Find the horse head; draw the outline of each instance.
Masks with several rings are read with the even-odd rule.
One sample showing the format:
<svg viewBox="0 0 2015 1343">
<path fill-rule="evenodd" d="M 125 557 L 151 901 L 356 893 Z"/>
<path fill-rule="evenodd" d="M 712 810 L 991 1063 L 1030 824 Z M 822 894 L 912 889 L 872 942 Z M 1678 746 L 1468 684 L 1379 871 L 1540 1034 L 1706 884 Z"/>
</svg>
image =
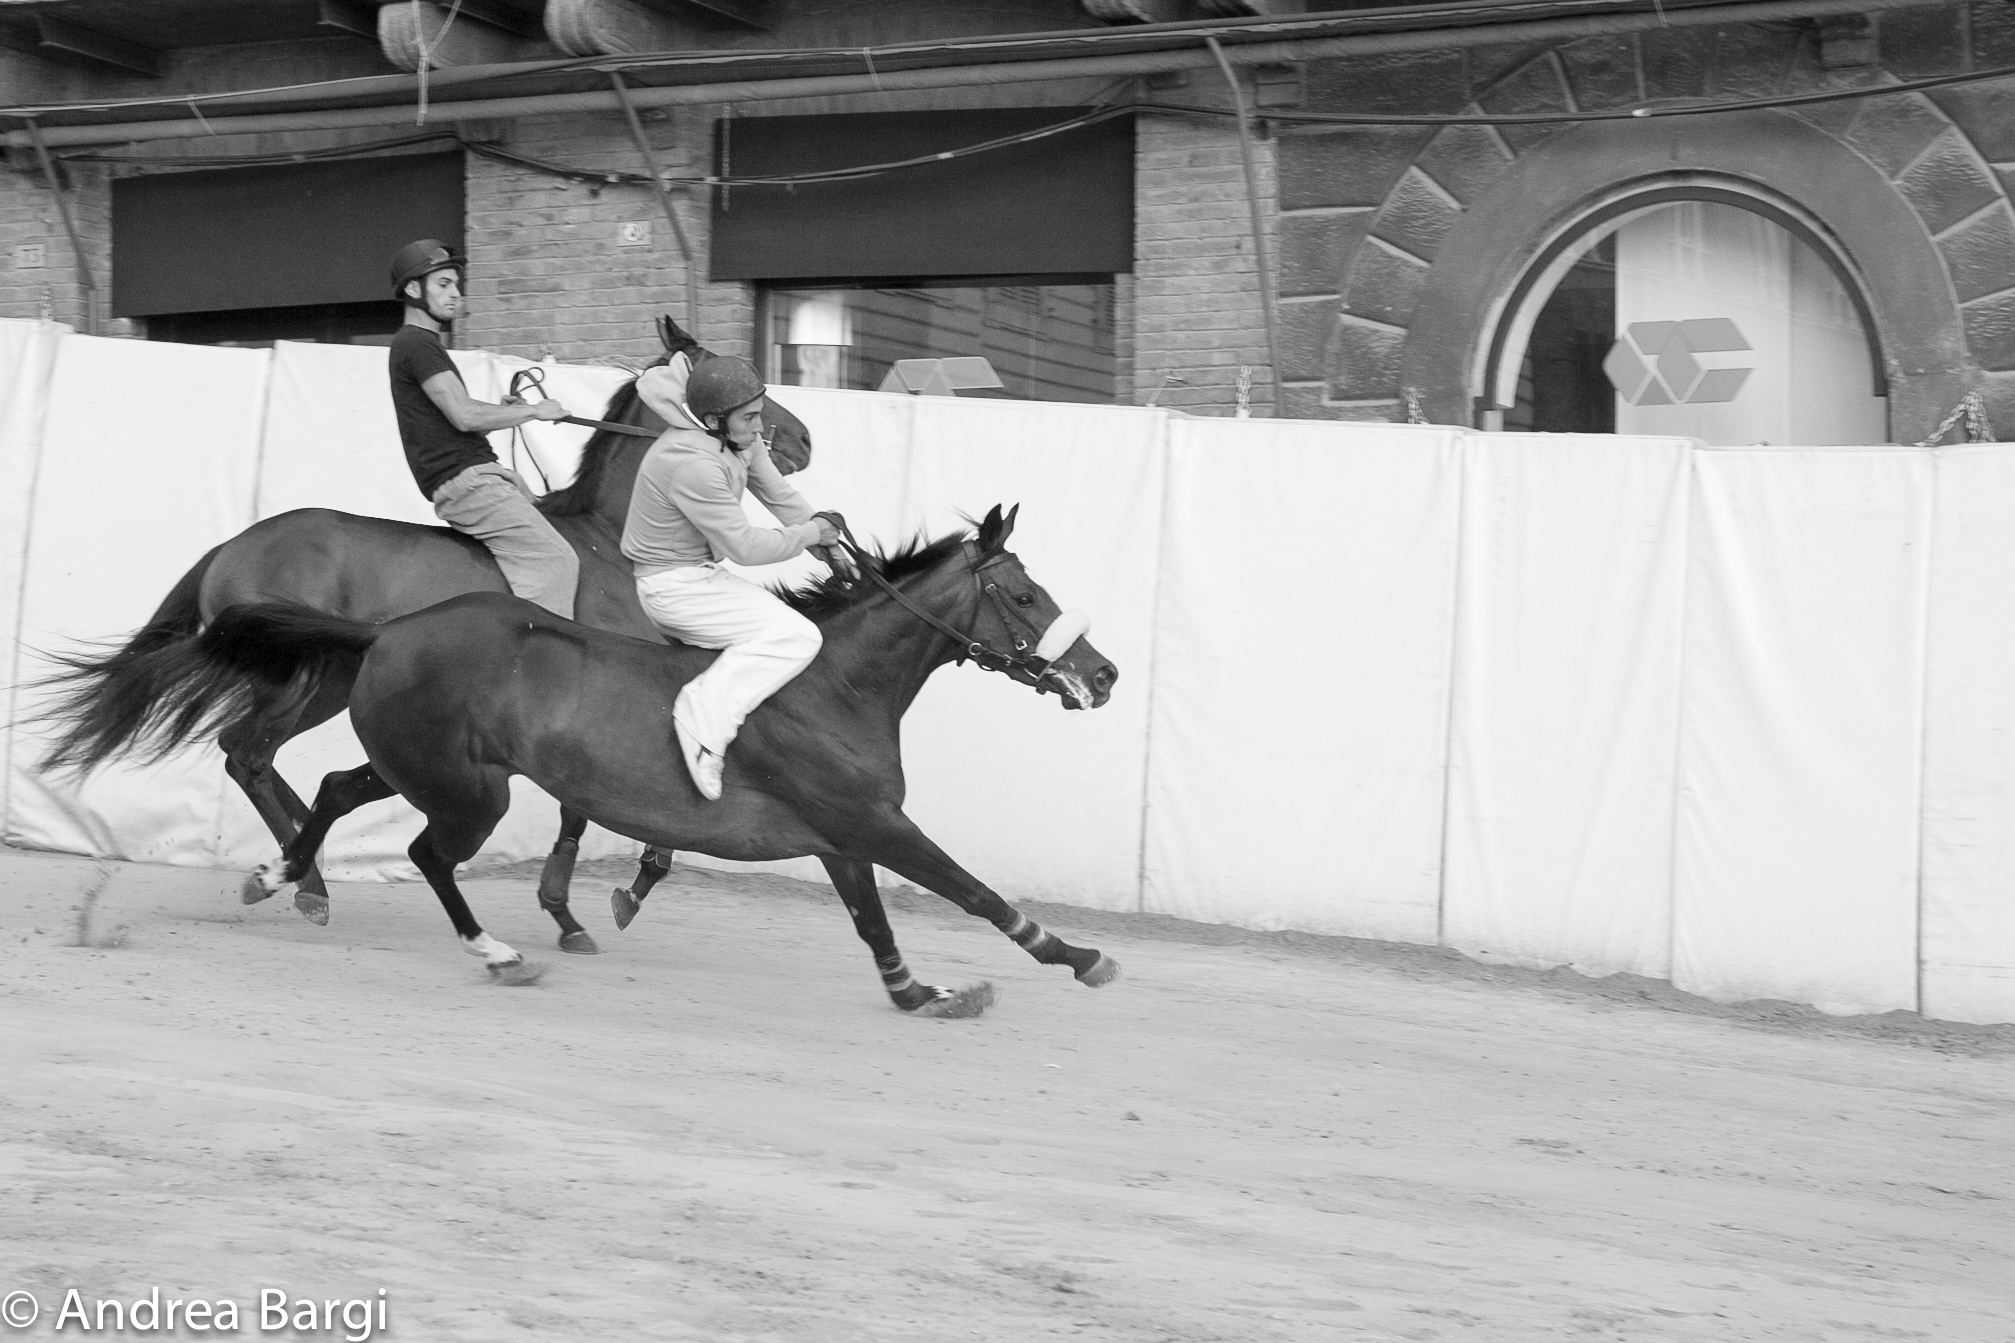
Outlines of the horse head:
<svg viewBox="0 0 2015 1343">
<path fill-rule="evenodd" d="M 1118 671 L 1088 640 L 1089 618 L 1082 610 L 1063 610 L 1043 587 L 1031 578 L 1019 558 L 1005 548 L 1018 516 L 1018 504 L 1005 512 L 997 504 L 979 524 L 974 541 L 974 572 L 982 595 L 972 633 L 973 639 L 991 651 L 1012 652 L 1035 667 L 1034 682 L 1040 689 L 1055 689 L 1065 709 L 1097 708 L 1107 703 Z"/>
<path fill-rule="evenodd" d="M 812 452 L 811 434 L 807 426 L 777 400 L 773 391 L 767 398 L 764 418 L 772 433 L 769 443 L 769 455 L 782 474 L 790 474 L 808 467 Z M 658 329 L 667 360 L 683 354 L 694 366 L 714 356 L 668 314 L 659 318 Z"/>
</svg>

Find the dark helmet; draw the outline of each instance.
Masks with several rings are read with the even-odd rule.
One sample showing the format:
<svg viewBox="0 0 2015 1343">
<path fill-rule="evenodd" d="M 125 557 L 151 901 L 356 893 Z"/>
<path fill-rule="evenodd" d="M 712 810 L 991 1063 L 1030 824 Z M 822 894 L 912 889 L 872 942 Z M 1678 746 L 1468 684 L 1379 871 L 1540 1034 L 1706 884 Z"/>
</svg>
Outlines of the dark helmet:
<svg viewBox="0 0 2015 1343">
<path fill-rule="evenodd" d="M 733 356 L 715 356 L 698 364 L 690 374 L 686 390 L 686 403 L 693 413 L 703 419 L 727 413 L 765 395 L 766 386 L 749 361 Z"/>
<path fill-rule="evenodd" d="M 391 260 L 390 275 L 394 295 L 403 298 L 405 285 L 412 280 L 421 279 L 439 270 L 451 268 L 466 273 L 466 260 L 439 239 L 422 239 L 401 247 Z"/>
</svg>

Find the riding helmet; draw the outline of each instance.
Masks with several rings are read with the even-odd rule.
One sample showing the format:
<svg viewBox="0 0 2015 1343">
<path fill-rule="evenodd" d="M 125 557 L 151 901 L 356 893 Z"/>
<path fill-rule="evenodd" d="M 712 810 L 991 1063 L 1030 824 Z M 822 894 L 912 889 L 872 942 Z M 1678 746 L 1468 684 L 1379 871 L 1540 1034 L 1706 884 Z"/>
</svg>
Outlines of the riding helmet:
<svg viewBox="0 0 2015 1343">
<path fill-rule="evenodd" d="M 421 279 L 437 271 L 450 268 L 466 273 L 466 260 L 441 240 L 431 238 L 414 241 L 400 248 L 392 259 L 390 273 L 394 296 L 404 298 L 404 284 L 416 279 Z"/>
<path fill-rule="evenodd" d="M 734 356 L 715 356 L 698 364 L 690 374 L 686 389 L 686 403 L 693 413 L 703 418 L 725 414 L 764 396 L 766 386 L 751 363 Z"/>
</svg>

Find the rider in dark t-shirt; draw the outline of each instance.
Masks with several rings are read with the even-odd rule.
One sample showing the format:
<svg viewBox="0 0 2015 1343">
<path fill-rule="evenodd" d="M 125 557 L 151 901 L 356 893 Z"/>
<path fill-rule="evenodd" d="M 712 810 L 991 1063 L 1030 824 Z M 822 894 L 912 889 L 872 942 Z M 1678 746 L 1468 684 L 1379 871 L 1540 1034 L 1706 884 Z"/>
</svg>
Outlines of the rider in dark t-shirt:
<svg viewBox="0 0 2015 1343">
<path fill-rule="evenodd" d="M 393 290 L 405 305 L 405 324 L 393 339 L 389 364 L 392 399 L 407 461 L 417 484 L 443 522 L 481 541 L 495 557 L 513 593 L 567 618 L 572 616 L 579 561 L 575 551 L 536 507 L 524 482 L 496 459 L 485 434 L 536 420 L 560 420 L 568 412 L 552 399 L 533 405 L 496 405 L 471 398 L 440 337 L 460 311 L 463 259 L 437 240 L 427 239 L 407 245 L 392 259 Z"/>
</svg>

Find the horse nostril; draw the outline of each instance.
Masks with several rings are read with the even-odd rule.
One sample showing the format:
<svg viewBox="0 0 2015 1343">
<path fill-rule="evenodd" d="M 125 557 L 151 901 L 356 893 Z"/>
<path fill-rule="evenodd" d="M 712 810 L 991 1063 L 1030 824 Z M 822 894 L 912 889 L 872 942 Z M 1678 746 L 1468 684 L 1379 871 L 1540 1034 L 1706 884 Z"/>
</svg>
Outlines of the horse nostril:
<svg viewBox="0 0 2015 1343">
<path fill-rule="evenodd" d="M 1102 692 L 1109 690 L 1116 681 L 1118 673 L 1116 669 L 1108 664 L 1100 667 L 1094 674 L 1092 678 L 1092 683 L 1095 689 Z"/>
</svg>

